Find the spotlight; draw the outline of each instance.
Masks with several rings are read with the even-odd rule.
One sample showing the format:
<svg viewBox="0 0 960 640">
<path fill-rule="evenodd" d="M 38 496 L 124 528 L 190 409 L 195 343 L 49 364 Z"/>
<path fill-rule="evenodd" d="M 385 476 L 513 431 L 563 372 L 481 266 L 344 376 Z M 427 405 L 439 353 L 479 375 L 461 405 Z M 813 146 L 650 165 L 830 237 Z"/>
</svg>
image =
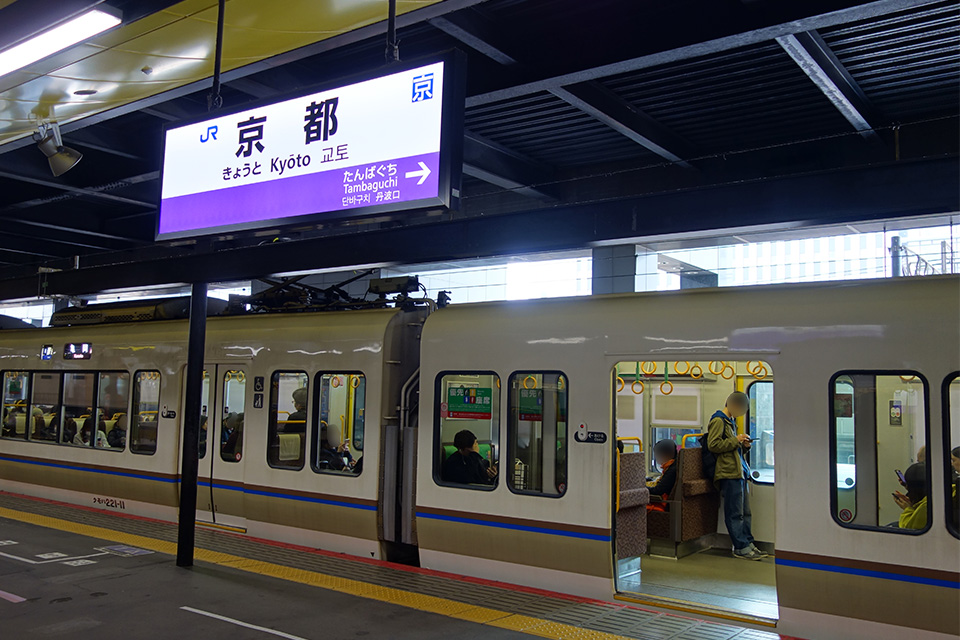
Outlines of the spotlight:
<svg viewBox="0 0 960 640">
<path fill-rule="evenodd" d="M 37 132 L 32 136 L 38 147 L 48 159 L 49 165 L 54 177 L 58 177 L 74 167 L 82 159 L 82 154 L 74 149 L 63 145 L 58 124 L 55 122 L 47 124 L 41 124 Z"/>
</svg>

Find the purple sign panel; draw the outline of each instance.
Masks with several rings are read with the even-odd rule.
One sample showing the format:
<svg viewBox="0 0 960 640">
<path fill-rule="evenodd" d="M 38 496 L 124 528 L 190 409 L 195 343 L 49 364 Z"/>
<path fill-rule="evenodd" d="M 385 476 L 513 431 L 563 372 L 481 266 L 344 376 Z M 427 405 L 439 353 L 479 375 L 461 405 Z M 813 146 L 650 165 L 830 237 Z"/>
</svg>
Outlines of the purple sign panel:
<svg viewBox="0 0 960 640">
<path fill-rule="evenodd" d="M 157 239 L 179 238 L 246 229 L 449 204 L 451 193 L 449 138 L 443 138 L 445 114 L 451 113 L 449 94 L 445 108 L 444 87 L 449 64 L 441 61 L 407 67 L 388 75 L 362 81 L 170 128 L 165 131 L 163 174 Z"/>
<path fill-rule="evenodd" d="M 438 176 L 439 152 L 363 165 L 351 166 L 344 169 L 289 177 L 271 181 L 235 186 L 224 189 L 185 195 L 163 200 L 164 212 L 160 222 L 159 234 L 169 236 L 210 228 L 227 228 L 254 222 L 380 205 L 388 205 L 435 198 L 438 192 Z"/>
</svg>

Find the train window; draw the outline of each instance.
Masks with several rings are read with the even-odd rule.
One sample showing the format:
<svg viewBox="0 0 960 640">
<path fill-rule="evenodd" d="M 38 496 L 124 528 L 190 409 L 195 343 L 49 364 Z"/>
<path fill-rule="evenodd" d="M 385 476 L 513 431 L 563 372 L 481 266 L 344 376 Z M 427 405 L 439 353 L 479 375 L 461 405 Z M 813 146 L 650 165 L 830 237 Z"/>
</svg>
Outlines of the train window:
<svg viewBox="0 0 960 640">
<path fill-rule="evenodd" d="M 436 481 L 447 486 L 460 486 L 466 488 L 491 490 L 498 485 L 500 379 L 496 374 L 485 372 L 443 373 L 436 378 L 436 441 L 439 445 L 434 468 Z"/>
<path fill-rule="evenodd" d="M 749 408 L 747 416 L 748 433 L 755 443 L 749 452 L 749 464 L 751 471 L 751 477 L 754 482 L 770 484 L 774 482 L 774 406 L 773 381 L 754 381 L 747 387 L 747 393 L 749 400 Z"/>
<path fill-rule="evenodd" d="M 224 373 L 223 384 L 223 416 L 221 420 L 221 432 L 220 453 L 223 460 L 229 462 L 240 462 L 242 458 L 243 438 L 245 411 L 245 372 L 238 370 L 229 370 Z"/>
<path fill-rule="evenodd" d="M 560 497 L 565 493 L 567 480 L 567 442 L 568 384 L 565 374 L 552 372 L 519 372 L 510 375 L 509 388 L 507 438 L 508 446 L 507 464 L 504 469 L 510 489 L 516 493 Z"/>
<path fill-rule="evenodd" d="M 139 371 L 134 376 L 132 409 L 128 422 L 130 429 L 129 437 L 130 449 L 133 453 L 153 455 L 157 447 L 161 376 L 159 371 Z"/>
<path fill-rule="evenodd" d="M 946 492 L 947 516 L 947 527 L 954 536 L 960 538 L 960 485 L 960 439 L 960 372 L 955 372 L 945 380 L 942 394 L 944 405 L 945 453 L 949 466 L 945 469 L 947 481 Z"/>
<path fill-rule="evenodd" d="M 931 510 L 928 496 L 931 479 L 929 467 L 925 463 L 925 446 L 928 436 L 926 379 L 913 372 L 883 373 L 857 372 L 839 372 L 831 380 L 831 446 L 834 463 L 831 467 L 832 515 L 841 526 L 904 533 L 921 533 L 929 528 Z"/>
<path fill-rule="evenodd" d="M 12 372 L 8 371 L 3 374 L 3 387 L 2 400 L 3 404 L 2 417 L 2 425 L 0 425 L 0 435 L 7 438 L 25 439 L 29 430 L 28 426 L 30 421 L 28 417 L 31 413 L 28 406 L 29 388 L 29 374 L 25 372 Z"/>
<path fill-rule="evenodd" d="M 62 426 L 61 443 L 88 447 L 93 446 L 94 440 L 100 438 L 102 443 L 106 443 L 106 434 L 102 434 L 102 439 L 100 429 L 95 428 L 94 406 L 96 379 L 96 373 L 76 373 L 70 372 L 64 374 L 63 389 L 62 416 L 61 421 Z"/>
<path fill-rule="evenodd" d="M 305 459 L 305 449 L 308 396 L 308 375 L 304 372 L 278 372 L 273 373 L 271 380 L 267 451 L 267 461 L 270 467 L 283 469 L 298 470 L 303 468 Z"/>
<path fill-rule="evenodd" d="M 31 401 L 31 410 L 34 415 L 35 429 L 30 435 L 30 440 L 37 441 L 57 442 L 59 438 L 61 374 L 55 373 L 38 373 L 33 374 L 32 378 Z M 36 417 L 39 410 L 39 421 Z"/>
<path fill-rule="evenodd" d="M 204 369 L 203 373 L 201 391 L 201 409 L 198 458 L 204 459 L 207 449 L 208 421 L 210 402 L 210 373 Z"/>
<path fill-rule="evenodd" d="M 351 476 L 360 475 L 362 468 L 363 432 L 357 433 L 358 417 L 362 425 L 365 408 L 365 376 L 361 373 L 320 373 L 316 375 L 315 388 L 316 401 L 314 406 L 318 408 L 313 419 L 314 429 L 314 440 L 312 466 L 315 472 Z"/>
<path fill-rule="evenodd" d="M 95 447 L 122 451 L 126 448 L 128 417 L 129 372 L 104 372 L 99 374 L 97 413 L 98 436 L 95 442 Z"/>
</svg>

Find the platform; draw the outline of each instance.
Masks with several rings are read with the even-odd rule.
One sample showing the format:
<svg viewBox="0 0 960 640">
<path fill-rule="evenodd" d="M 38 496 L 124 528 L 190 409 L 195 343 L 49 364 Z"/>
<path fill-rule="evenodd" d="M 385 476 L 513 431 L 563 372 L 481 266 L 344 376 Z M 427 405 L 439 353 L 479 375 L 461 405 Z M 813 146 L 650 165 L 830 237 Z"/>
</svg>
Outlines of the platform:
<svg viewBox="0 0 960 640">
<path fill-rule="evenodd" d="M 227 532 L 197 529 L 197 566 L 187 571 L 174 565 L 176 525 L 0 492 L 0 601 L 5 637 L 99 638 L 171 638 L 189 629 L 191 637 L 219 639 L 283 637 L 292 640 L 320 638 L 521 638 L 529 636 L 605 640 L 614 638 L 716 640 L 775 640 L 774 633 L 693 619 L 615 603 L 608 603 L 254 539 Z"/>
</svg>

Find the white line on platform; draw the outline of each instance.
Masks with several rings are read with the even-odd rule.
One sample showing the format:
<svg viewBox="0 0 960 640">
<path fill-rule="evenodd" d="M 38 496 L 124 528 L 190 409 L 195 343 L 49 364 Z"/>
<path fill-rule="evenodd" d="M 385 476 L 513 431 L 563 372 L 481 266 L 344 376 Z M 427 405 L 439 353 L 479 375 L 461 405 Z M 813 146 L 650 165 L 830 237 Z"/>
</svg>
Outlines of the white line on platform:
<svg viewBox="0 0 960 640">
<path fill-rule="evenodd" d="M 8 601 L 12 603 L 17 603 L 24 602 L 26 598 L 23 598 L 14 594 L 10 593 L 0 590 L 0 598 Z"/>
<path fill-rule="evenodd" d="M 305 638 L 268 628 L 255 625 L 224 616 L 186 606 L 184 606 L 179 609 L 231 623 L 242 627 L 260 631 L 269 634 L 291 640 L 306 640 Z"/>
<path fill-rule="evenodd" d="M 38 565 L 84 559 L 88 558 L 104 556 L 109 554 L 105 552 L 81 556 L 69 557 L 62 557 L 40 561 L 0 552 L 0 556 L 30 564 Z"/>
</svg>

